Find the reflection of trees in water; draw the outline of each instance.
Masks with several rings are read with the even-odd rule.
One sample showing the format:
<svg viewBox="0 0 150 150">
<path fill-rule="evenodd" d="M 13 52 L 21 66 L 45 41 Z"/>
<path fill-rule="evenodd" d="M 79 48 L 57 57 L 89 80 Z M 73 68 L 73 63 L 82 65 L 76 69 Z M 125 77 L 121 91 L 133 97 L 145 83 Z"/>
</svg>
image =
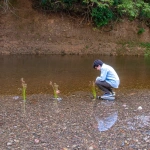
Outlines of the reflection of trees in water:
<svg viewBox="0 0 150 150">
<path fill-rule="evenodd" d="M 101 101 L 103 102 L 96 104 L 98 105 L 94 107 L 94 112 L 95 118 L 98 124 L 98 127 L 99 131 L 105 131 L 109 129 L 114 125 L 117 120 L 118 116 L 118 113 L 116 109 L 115 108 L 115 104 L 114 102 L 106 101 Z"/>
</svg>

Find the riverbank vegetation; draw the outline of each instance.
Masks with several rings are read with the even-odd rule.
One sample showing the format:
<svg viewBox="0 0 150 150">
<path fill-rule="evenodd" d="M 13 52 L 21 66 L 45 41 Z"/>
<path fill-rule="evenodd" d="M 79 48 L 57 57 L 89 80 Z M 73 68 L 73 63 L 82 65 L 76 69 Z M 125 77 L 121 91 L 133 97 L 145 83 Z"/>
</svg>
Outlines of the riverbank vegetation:
<svg viewBox="0 0 150 150">
<path fill-rule="evenodd" d="M 120 52 L 121 54 L 124 52 L 121 52 L 126 50 L 126 48 L 129 48 L 131 51 L 134 47 L 138 46 L 140 48 L 144 48 L 145 49 L 144 54 L 145 57 L 150 57 L 150 42 L 142 42 L 128 41 L 122 41 L 124 42 L 119 42 L 117 43 L 121 45 L 121 48 L 117 50 L 119 55 Z"/>
<path fill-rule="evenodd" d="M 97 0 L 32 0 L 32 4 L 33 8 L 47 12 L 65 12 L 72 16 L 83 17 L 82 22 L 89 22 L 94 24 L 95 26 L 100 27 L 108 24 L 112 24 L 114 22 L 112 21 L 117 21 L 125 17 L 126 17 L 131 20 L 138 19 L 141 21 L 145 22 L 148 27 L 150 27 L 150 1 L 148 0 Z M 3 0 L 0 5 L 4 10 L 9 9 L 9 5 L 10 7 L 19 1 L 17 0 L 14 1 L 10 0 Z M 139 33 L 144 32 L 144 29 L 139 31 Z"/>
<path fill-rule="evenodd" d="M 150 27 L 150 1 L 148 0 L 134 0 L 136 1 L 130 0 L 32 0 L 33 2 L 33 7 L 36 9 L 42 9 L 43 11 L 52 12 L 66 12 L 70 14 L 71 15 L 77 16 L 81 16 L 83 18 L 81 22 L 90 22 L 94 23 L 95 26 L 100 27 L 105 25 L 110 24 L 114 21 L 117 21 L 125 17 L 126 17 L 131 20 L 138 19 L 141 21 L 145 22 L 148 27 Z M 144 29 L 139 31 L 139 34 L 144 31 Z"/>
<path fill-rule="evenodd" d="M 145 56 L 149 56 L 150 58 L 150 43 L 141 43 L 140 46 L 145 48 Z"/>
</svg>

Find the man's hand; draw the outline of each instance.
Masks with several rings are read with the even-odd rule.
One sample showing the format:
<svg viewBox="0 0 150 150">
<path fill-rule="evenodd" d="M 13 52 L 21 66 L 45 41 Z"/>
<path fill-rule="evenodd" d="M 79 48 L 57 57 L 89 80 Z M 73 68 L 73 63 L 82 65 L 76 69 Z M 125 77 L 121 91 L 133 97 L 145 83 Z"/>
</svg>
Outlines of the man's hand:
<svg viewBox="0 0 150 150">
<path fill-rule="evenodd" d="M 102 79 L 98 76 L 96 79 L 96 81 Z"/>
</svg>

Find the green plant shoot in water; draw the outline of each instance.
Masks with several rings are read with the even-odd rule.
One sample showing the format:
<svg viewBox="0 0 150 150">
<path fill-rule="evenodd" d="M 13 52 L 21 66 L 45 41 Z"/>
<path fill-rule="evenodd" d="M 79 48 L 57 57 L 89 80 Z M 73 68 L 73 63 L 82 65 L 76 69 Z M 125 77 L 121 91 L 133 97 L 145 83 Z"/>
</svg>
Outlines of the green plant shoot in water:
<svg viewBox="0 0 150 150">
<path fill-rule="evenodd" d="M 96 98 L 96 91 L 95 82 L 94 81 L 90 81 L 90 84 L 89 84 L 91 88 L 93 97 L 94 97 L 95 100 Z"/>
<path fill-rule="evenodd" d="M 26 91 L 27 85 L 24 80 L 25 79 L 21 78 L 22 88 L 22 93 L 24 105 L 24 111 L 25 113 L 25 109 L 26 99 Z"/>
<path fill-rule="evenodd" d="M 61 92 L 58 90 L 59 84 L 58 86 L 55 82 L 54 85 L 51 80 L 50 82 L 51 87 L 52 86 L 54 94 L 54 98 L 56 98 L 57 100 L 58 96 L 58 94 Z"/>
</svg>

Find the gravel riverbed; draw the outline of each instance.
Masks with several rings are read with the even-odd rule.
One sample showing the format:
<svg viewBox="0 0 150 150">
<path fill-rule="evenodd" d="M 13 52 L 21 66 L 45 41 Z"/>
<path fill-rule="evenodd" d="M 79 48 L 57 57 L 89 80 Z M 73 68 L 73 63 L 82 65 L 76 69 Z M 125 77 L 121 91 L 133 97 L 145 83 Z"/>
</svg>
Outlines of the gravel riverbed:
<svg viewBox="0 0 150 150">
<path fill-rule="evenodd" d="M 150 90 L 135 90 L 133 89 L 116 95 L 116 101 L 92 100 L 90 93 L 79 91 L 67 96 L 63 95 L 61 96 L 62 100 L 55 100 L 52 95 L 37 94 L 35 95 L 27 95 L 27 100 L 24 110 L 22 96 L 0 96 L 0 136 L 1 134 L 0 143 L 0 150 L 149 150 L 150 148 Z"/>
</svg>

